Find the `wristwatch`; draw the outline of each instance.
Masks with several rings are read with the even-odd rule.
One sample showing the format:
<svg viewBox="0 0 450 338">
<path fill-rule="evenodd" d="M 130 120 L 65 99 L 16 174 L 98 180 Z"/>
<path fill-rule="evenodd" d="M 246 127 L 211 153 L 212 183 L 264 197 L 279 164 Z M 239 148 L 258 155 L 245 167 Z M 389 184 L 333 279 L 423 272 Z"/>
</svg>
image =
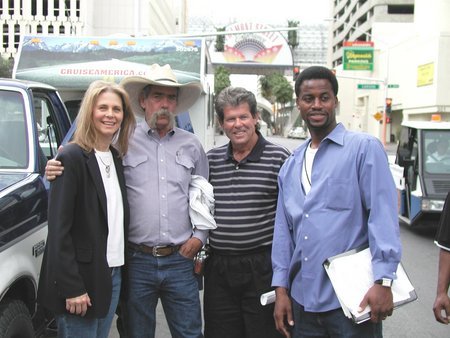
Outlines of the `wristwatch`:
<svg viewBox="0 0 450 338">
<path fill-rule="evenodd" d="M 393 282 L 393 280 L 389 278 L 383 278 L 381 279 L 375 280 L 374 283 L 379 284 L 385 287 L 391 287 Z"/>
</svg>

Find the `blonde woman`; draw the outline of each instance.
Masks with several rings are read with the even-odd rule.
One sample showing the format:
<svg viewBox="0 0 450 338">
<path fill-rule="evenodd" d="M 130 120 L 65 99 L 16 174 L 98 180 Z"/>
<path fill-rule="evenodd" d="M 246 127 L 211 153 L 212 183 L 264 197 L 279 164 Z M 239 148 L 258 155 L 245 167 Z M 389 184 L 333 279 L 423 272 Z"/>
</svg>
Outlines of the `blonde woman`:
<svg viewBox="0 0 450 338">
<path fill-rule="evenodd" d="M 135 119 L 131 109 L 127 93 L 117 84 L 101 81 L 95 81 L 89 87 L 82 101 L 73 142 L 65 146 L 58 154 L 58 160 L 64 164 L 64 174 L 52 182 L 50 191 L 48 224 L 49 228 L 48 239 L 41 272 L 38 296 L 38 301 L 44 306 L 55 313 L 58 326 L 58 337 L 108 337 L 111 324 L 118 302 L 121 285 L 125 246 L 129 220 L 129 212 L 121 158 L 127 152 L 129 138 L 134 129 Z"/>
</svg>

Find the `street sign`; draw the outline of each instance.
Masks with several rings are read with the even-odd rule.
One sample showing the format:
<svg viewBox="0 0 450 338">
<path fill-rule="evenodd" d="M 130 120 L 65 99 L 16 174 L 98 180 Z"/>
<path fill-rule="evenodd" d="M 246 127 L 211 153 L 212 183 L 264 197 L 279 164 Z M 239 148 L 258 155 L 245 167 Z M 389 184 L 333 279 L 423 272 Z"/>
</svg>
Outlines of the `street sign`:
<svg viewBox="0 0 450 338">
<path fill-rule="evenodd" d="M 399 88 L 399 84 L 388 84 L 388 88 Z"/>
<path fill-rule="evenodd" d="M 370 90 L 375 89 L 379 89 L 379 84 L 358 84 L 357 87 L 359 89 L 365 89 Z"/>
<path fill-rule="evenodd" d="M 369 71 L 373 71 L 374 55 L 374 47 L 343 47 L 343 70 L 354 70 Z"/>
<path fill-rule="evenodd" d="M 344 41 L 343 48 L 343 70 L 350 70 L 373 71 L 374 53 L 374 45 L 373 41 Z"/>
<path fill-rule="evenodd" d="M 382 119 L 383 115 L 381 112 L 377 112 L 372 116 L 378 121 L 380 121 Z"/>
</svg>

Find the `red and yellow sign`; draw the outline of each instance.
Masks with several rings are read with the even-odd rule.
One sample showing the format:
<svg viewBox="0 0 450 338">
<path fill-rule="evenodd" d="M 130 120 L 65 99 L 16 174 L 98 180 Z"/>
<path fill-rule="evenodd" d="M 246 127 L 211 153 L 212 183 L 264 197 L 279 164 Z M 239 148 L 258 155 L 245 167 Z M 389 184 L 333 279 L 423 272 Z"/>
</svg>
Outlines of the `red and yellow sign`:
<svg viewBox="0 0 450 338">
<path fill-rule="evenodd" d="M 372 41 L 345 41 L 343 45 L 343 70 L 356 70 L 373 71 L 374 55 L 374 51 L 373 47 L 374 45 Z"/>
<path fill-rule="evenodd" d="M 223 60 L 213 60 L 213 63 L 219 63 L 223 62 L 230 63 L 251 63 L 275 65 L 280 65 L 284 66 L 293 64 L 291 50 L 286 40 L 279 31 L 263 31 L 274 28 L 266 24 L 250 22 L 240 22 L 229 25 L 224 30 L 233 34 L 225 35 L 224 53 L 222 53 Z M 210 53 L 213 58 L 215 53 Z M 234 34 L 241 32 L 243 34 Z"/>
</svg>

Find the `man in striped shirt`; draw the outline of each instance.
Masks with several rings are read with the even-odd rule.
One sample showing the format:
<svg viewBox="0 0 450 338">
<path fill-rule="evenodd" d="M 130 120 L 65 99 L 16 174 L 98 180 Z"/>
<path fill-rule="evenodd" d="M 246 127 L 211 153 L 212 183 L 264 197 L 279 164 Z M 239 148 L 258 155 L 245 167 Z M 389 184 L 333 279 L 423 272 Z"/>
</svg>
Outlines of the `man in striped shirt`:
<svg viewBox="0 0 450 338">
<path fill-rule="evenodd" d="M 209 243 L 211 253 L 205 265 L 204 309 L 206 338 L 233 337 L 281 337 L 276 330 L 273 315 L 273 304 L 263 307 L 260 303 L 261 294 L 271 290 L 272 269 L 271 264 L 271 251 L 278 190 L 277 183 L 278 173 L 289 152 L 286 148 L 268 142 L 259 132 L 257 105 L 255 95 L 243 88 L 227 87 L 216 98 L 215 107 L 219 122 L 230 142 L 226 145 L 211 150 L 207 153 L 210 171 L 210 183 L 214 186 L 215 206 L 215 218 L 218 228 L 210 232 Z"/>
</svg>

